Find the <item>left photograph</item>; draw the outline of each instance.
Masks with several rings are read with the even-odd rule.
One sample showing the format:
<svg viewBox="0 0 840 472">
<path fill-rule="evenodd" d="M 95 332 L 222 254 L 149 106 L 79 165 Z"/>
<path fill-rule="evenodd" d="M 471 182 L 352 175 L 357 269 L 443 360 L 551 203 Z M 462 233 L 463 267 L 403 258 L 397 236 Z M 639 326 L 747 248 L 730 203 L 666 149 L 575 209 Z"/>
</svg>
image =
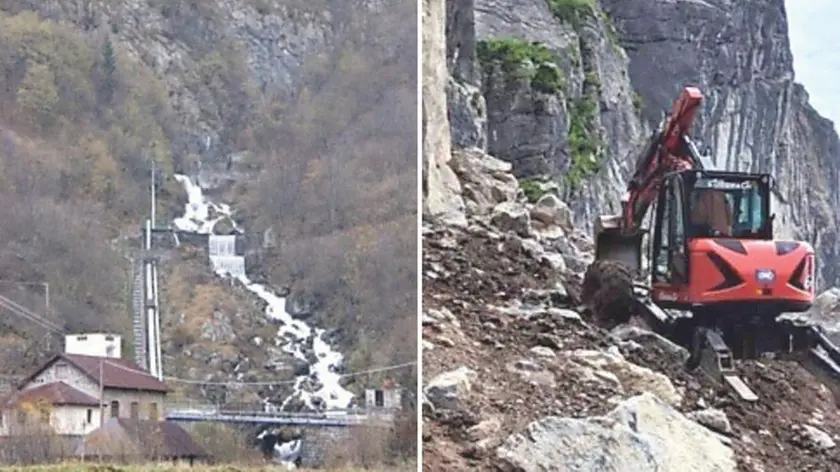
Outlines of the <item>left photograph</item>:
<svg viewBox="0 0 840 472">
<path fill-rule="evenodd" d="M 412 471 L 417 470 L 418 112 L 418 0 L 268 1 L 261 0 L 141 1 L 46 0 L 37 2 L 0 2 L 0 378 L 0 467 L 52 467 L 57 472 L 81 470 L 103 462 L 151 472 L 188 464 L 196 468 L 261 469 L 269 465 L 292 469 Z"/>
</svg>

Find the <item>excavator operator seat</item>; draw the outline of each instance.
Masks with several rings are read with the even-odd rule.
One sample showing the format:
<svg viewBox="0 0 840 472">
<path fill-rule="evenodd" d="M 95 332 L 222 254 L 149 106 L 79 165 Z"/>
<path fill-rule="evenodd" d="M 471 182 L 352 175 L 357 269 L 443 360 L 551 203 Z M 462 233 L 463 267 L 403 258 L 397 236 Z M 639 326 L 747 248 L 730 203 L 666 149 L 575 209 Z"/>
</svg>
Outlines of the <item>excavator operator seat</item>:
<svg viewBox="0 0 840 472">
<path fill-rule="evenodd" d="M 772 239 L 772 217 L 770 213 L 771 178 L 764 174 L 757 174 L 730 172 L 704 172 L 685 172 L 687 197 L 688 234 L 689 238 L 701 238 L 716 237 L 746 239 Z"/>
<path fill-rule="evenodd" d="M 713 189 L 695 189 L 692 193 L 690 201 L 690 222 L 694 230 L 694 236 L 714 236 L 731 237 L 733 232 L 733 211 L 730 199 L 725 192 Z"/>
</svg>

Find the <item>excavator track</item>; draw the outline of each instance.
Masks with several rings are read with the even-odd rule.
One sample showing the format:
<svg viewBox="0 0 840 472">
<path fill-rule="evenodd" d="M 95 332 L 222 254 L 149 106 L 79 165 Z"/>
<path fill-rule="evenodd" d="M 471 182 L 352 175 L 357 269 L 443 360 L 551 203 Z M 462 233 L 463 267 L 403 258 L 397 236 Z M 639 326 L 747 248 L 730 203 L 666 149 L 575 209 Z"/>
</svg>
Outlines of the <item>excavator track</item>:
<svg viewBox="0 0 840 472">
<path fill-rule="evenodd" d="M 608 329 L 628 321 L 633 316 L 640 317 L 652 331 L 688 349 L 690 354 L 686 367 L 730 388 L 744 401 L 754 402 L 760 399 L 739 376 L 735 364 L 735 359 L 756 358 L 761 353 L 743 346 L 757 346 L 754 339 L 745 338 L 745 333 L 726 327 L 705 325 L 690 313 L 662 309 L 650 298 L 650 288 L 644 284 L 634 281 L 630 271 L 617 261 L 600 260 L 593 263 L 585 274 L 581 294 L 581 300 L 591 313 L 598 324 Z M 776 348 L 772 351 L 776 356 L 788 357 L 795 360 L 830 389 L 840 405 L 840 349 L 828 338 L 819 326 L 798 323 L 790 320 L 780 320 L 759 331 L 772 337 Z M 724 331 L 740 345 L 735 354 L 725 340 Z"/>
</svg>

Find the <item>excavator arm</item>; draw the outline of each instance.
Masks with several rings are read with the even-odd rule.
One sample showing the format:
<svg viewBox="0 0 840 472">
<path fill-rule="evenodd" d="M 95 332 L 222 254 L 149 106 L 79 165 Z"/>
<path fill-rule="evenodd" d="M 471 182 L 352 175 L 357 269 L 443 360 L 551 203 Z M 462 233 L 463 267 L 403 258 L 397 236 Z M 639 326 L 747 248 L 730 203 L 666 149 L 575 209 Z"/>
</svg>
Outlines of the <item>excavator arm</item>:
<svg viewBox="0 0 840 472">
<path fill-rule="evenodd" d="M 628 185 L 629 198 L 623 212 L 622 233 L 629 234 L 638 231 L 651 203 L 655 199 L 664 177 L 667 173 L 703 168 L 699 155 L 688 134 L 702 100 L 702 92 L 697 88 L 687 86 L 673 106 L 671 113 L 665 120 L 661 129 L 652 136 L 637 160 L 634 174 Z"/>
<path fill-rule="evenodd" d="M 622 205 L 621 215 L 599 216 L 595 224 L 596 259 L 613 259 L 621 262 L 632 270 L 639 269 L 641 254 L 641 225 L 653 201 L 656 197 L 664 177 L 671 172 L 695 169 L 703 169 L 701 158 L 688 134 L 702 101 L 702 93 L 697 87 L 686 87 L 674 104 L 671 112 L 649 139 L 636 161 L 634 174 L 628 184 L 627 199 Z"/>
</svg>

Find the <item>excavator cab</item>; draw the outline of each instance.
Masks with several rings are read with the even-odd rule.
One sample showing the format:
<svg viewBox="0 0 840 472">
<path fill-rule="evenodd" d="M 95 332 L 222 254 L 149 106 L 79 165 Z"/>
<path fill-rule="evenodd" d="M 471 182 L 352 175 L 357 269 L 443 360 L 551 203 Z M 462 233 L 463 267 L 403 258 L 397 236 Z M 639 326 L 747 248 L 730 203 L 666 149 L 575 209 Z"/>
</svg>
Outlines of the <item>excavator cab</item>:
<svg viewBox="0 0 840 472">
<path fill-rule="evenodd" d="M 695 310 L 699 307 L 749 305 L 753 308 L 766 308 L 768 312 L 798 312 L 809 308 L 813 299 L 813 282 L 814 272 L 813 249 L 804 242 L 773 240 L 773 217 L 770 206 L 772 180 L 770 175 L 698 170 L 688 170 L 665 175 L 655 202 L 650 249 L 651 275 L 654 299 L 665 307 Z"/>
<path fill-rule="evenodd" d="M 653 215 L 650 250 L 651 274 L 653 283 L 681 286 L 689 282 L 689 270 L 692 241 L 702 239 L 772 239 L 772 217 L 770 213 L 770 191 L 772 182 L 769 175 L 694 170 L 671 173 L 665 177 L 657 196 Z"/>
<path fill-rule="evenodd" d="M 711 237 L 729 237 L 739 239 L 772 239 L 772 223 L 773 217 L 770 213 L 770 188 L 772 182 L 769 175 L 763 175 L 736 173 L 712 173 L 699 171 L 686 173 L 684 178 L 687 194 L 687 234 L 688 238 Z"/>
<path fill-rule="evenodd" d="M 665 274 L 674 274 L 674 284 L 683 281 L 687 278 L 685 257 L 687 253 L 687 245 L 691 240 L 700 238 L 773 239 L 773 217 L 770 213 L 770 194 L 773 183 L 770 175 L 697 170 L 687 170 L 666 175 L 655 198 L 655 207 L 650 229 L 642 228 L 629 234 L 622 232 L 620 216 L 601 216 L 596 221 L 596 259 L 617 261 L 638 275 L 642 270 L 641 261 L 644 236 L 651 238 L 650 256 L 649 260 L 654 280 L 662 278 Z"/>
</svg>

